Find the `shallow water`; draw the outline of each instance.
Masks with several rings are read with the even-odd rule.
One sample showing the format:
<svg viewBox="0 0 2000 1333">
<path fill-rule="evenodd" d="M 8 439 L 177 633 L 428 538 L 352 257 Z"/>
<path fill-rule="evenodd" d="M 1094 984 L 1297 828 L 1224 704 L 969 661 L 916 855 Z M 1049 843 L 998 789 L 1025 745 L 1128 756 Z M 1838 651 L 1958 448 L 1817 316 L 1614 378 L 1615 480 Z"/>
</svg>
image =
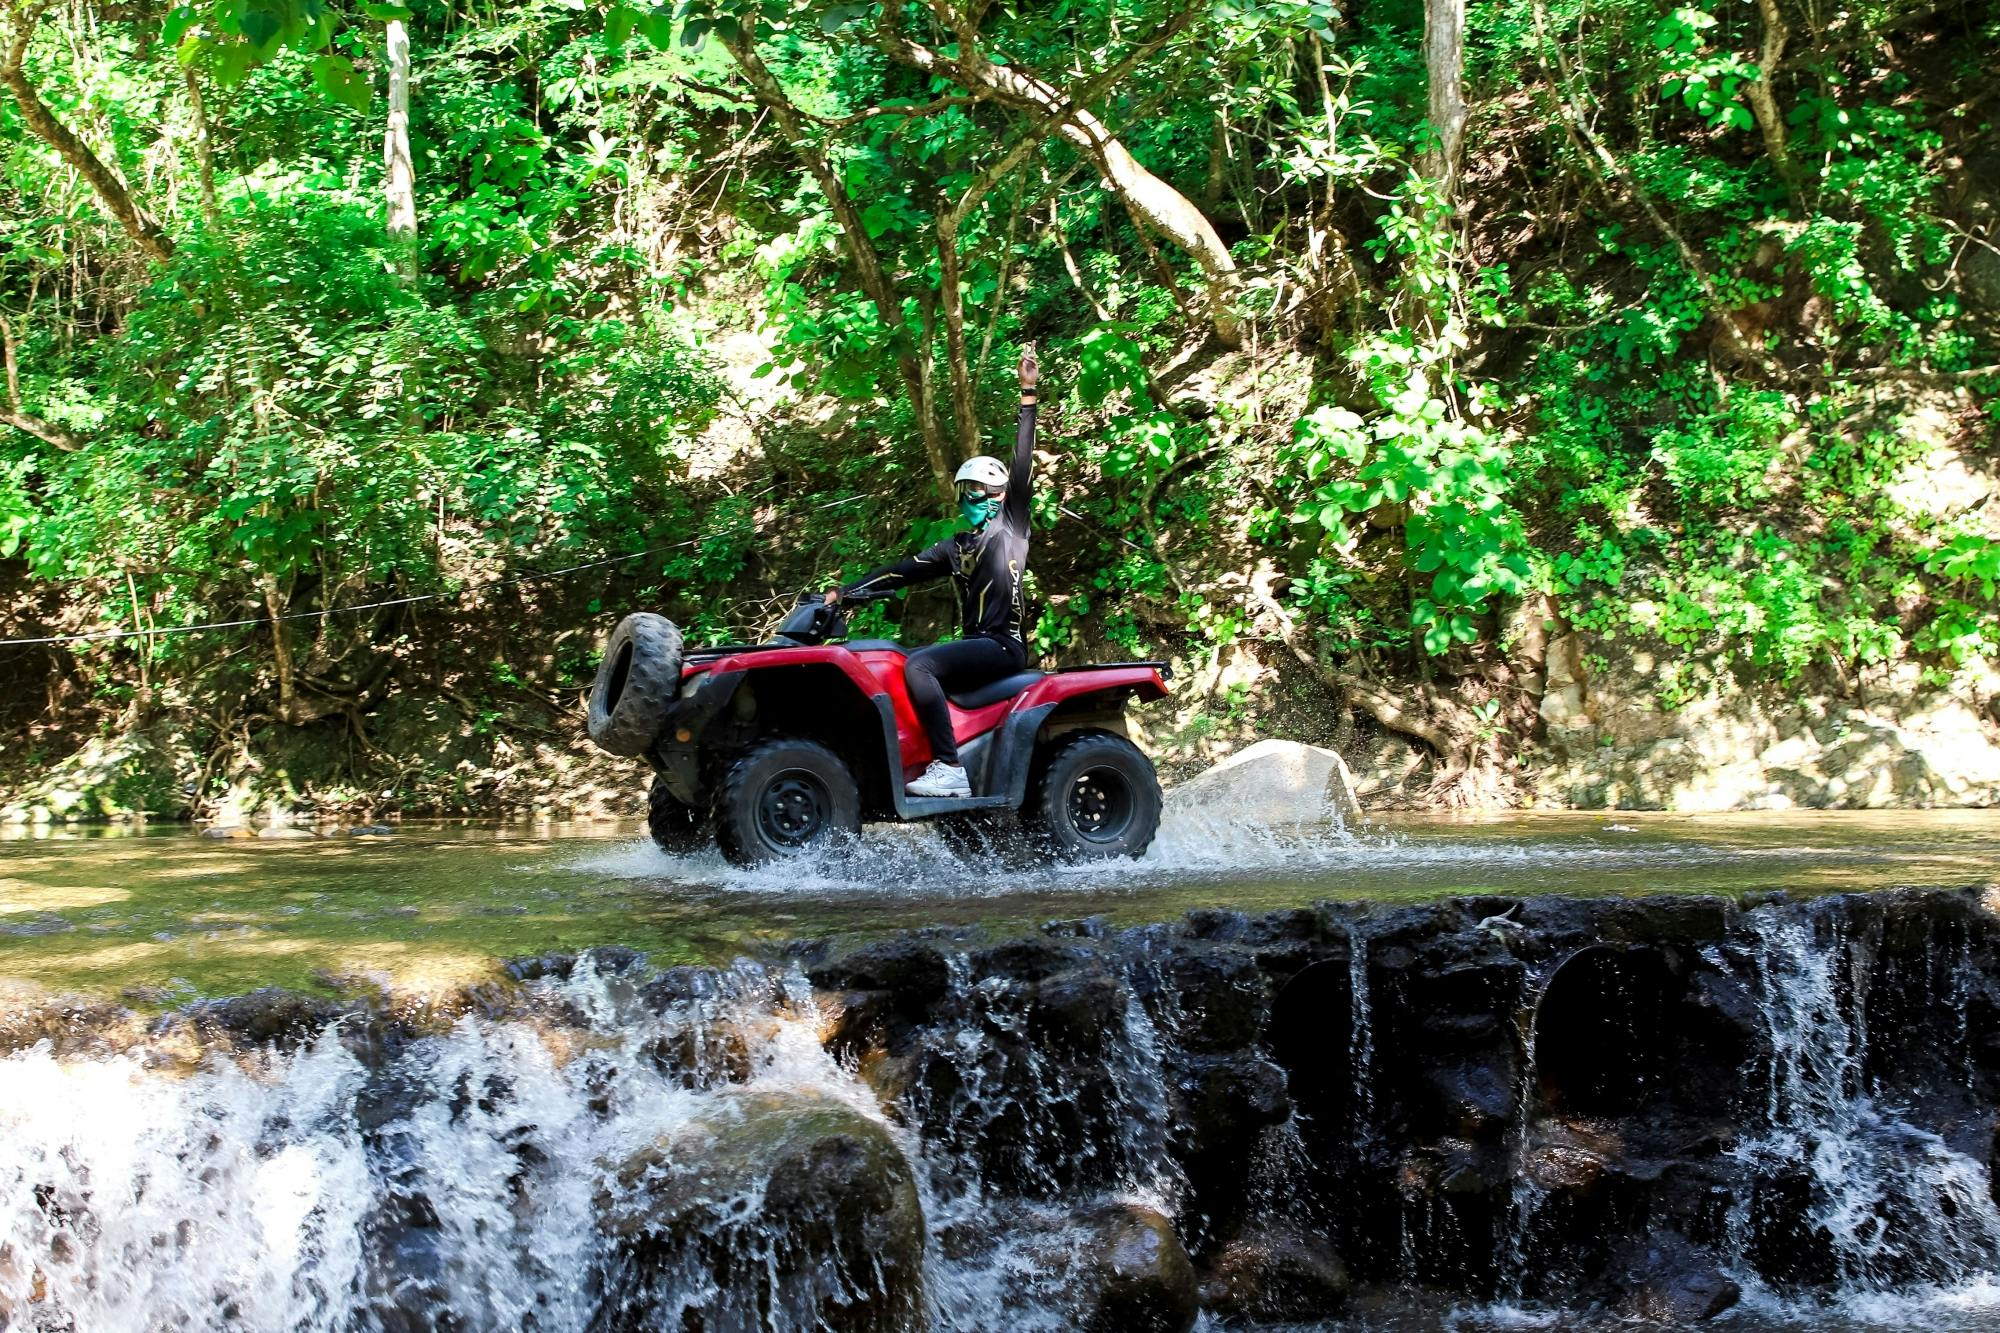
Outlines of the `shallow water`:
<svg viewBox="0 0 2000 1333">
<path fill-rule="evenodd" d="M 359 975 L 417 989 L 489 975 L 500 957 L 617 943 L 648 951 L 656 964 L 776 956 L 795 938 L 945 924 L 1002 932 L 1101 912 L 1117 923 L 1162 920 L 1202 905 L 1262 910 L 1328 899 L 1414 900 L 1463 893 L 1829 892 L 1906 885 L 1979 886 L 2000 880 L 2000 813 L 1693 817 L 1577 814 L 1383 821 L 1355 831 L 1170 820 L 1156 849 L 1139 863 L 1021 870 L 959 860 L 920 830 L 881 830 L 813 867 L 735 871 L 713 854 L 669 858 L 627 826 L 405 826 L 389 838 L 211 842 L 177 829 L 0 840 L 0 982 L 137 997 L 144 1004 Z M 722 1095 L 664 1080 L 651 1052 L 662 1033 L 716 1016 L 636 1010 L 626 989 L 586 969 L 573 981 L 535 983 L 574 1006 L 588 1038 L 554 1045 L 533 1023 L 467 1018 L 406 1056 L 411 1093 L 372 1131 L 358 1118 L 371 1075 L 332 1034 L 302 1049 L 170 1079 L 135 1054 L 63 1061 L 46 1045 L 1 1060 L 0 1310 L 53 1302 L 92 1328 L 368 1328 L 382 1264 L 382 1211 L 417 1190 L 442 1220 L 425 1230 L 448 1306 L 471 1327 L 586 1328 L 604 1247 L 590 1225 L 608 1161 L 673 1127 L 719 1113 Z M 1864 1035 L 1827 1029 L 1841 970 L 1803 935 L 1759 937 L 1777 1089 L 1768 1130 L 1739 1149 L 1753 1165 L 1813 1157 L 1830 1225 L 1866 1218 L 1877 1198 L 1917 1199 L 1930 1232 L 1895 1241 L 1945 1258 L 1940 1288 L 1895 1288 L 1870 1276 L 1865 1225 L 1844 1246 L 1858 1267 L 1830 1302 L 1782 1300 L 1745 1273 L 1745 1296 L 1723 1327 L 1968 1333 L 2000 1326 L 2000 1225 L 1983 1167 L 1924 1139 L 1863 1095 L 1839 1095 Z M 996 1232 L 967 1163 L 923 1147 L 905 1123 L 886 1120 L 868 1085 L 824 1051 L 804 980 L 780 963 L 771 973 L 796 1000 L 759 1026 L 749 1090 L 826 1099 L 883 1123 L 917 1165 L 931 1227 L 931 1315 L 940 1330 L 1064 1329 L 1065 1223 L 1024 1203 Z M 1163 1075 L 1151 1021 L 1135 1008 L 1118 1043 L 1130 1137 L 1116 1194 L 1172 1208 L 1178 1185 L 1162 1149 Z M 1462 1307 L 1412 1287 L 1376 1288 L 1336 1329 L 1427 1333 L 1606 1328 L 1607 1316 L 1509 1305 Z"/>
<path fill-rule="evenodd" d="M 1734 892 L 1782 888 L 1795 894 L 1912 885 L 1980 885 L 2000 880 L 2000 812 L 1803 813 L 1700 816 L 1576 813 L 1378 820 L 1352 832 L 1326 826 L 1267 827 L 1249 812 L 1233 823 L 1172 816 L 1142 861 L 1028 869 L 959 860 L 922 829 L 878 828 L 812 866 L 735 870 L 713 852 L 676 858 L 656 850 L 633 825 L 404 825 L 390 837 L 280 841 L 204 839 L 183 828 L 0 831 L 0 979 L 39 990 L 127 996 L 152 1005 L 270 985 L 307 986 L 343 975 L 425 990 L 490 976 L 496 958 L 617 943 L 644 950 L 664 964 L 770 956 L 791 938 L 922 925 L 981 926 L 997 931 L 1102 913 L 1116 924 L 1165 919 L 1202 905 L 1265 910 L 1326 899 L 1370 898 L 1403 902 L 1450 894 Z"/>
</svg>

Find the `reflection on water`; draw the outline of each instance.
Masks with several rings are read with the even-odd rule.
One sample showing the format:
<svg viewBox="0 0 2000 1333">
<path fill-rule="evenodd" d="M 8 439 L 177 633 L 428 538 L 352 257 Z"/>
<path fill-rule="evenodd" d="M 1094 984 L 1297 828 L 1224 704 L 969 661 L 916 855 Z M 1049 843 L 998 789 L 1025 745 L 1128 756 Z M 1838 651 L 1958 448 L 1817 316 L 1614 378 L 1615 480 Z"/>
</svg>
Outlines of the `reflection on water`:
<svg viewBox="0 0 2000 1333">
<path fill-rule="evenodd" d="M 670 963 L 768 955 L 790 938 L 922 924 L 1016 929 L 1052 918 L 1106 914 L 1115 924 L 1161 919 L 1204 905 L 1264 910 L 1335 897 L 1405 901 L 1461 893 L 1825 892 L 1890 886 L 1987 884 L 2000 876 L 2000 812 L 1802 813 L 1741 815 L 1514 814 L 1485 818 L 1387 818 L 1350 833 L 1331 827 L 1267 826 L 1250 811 L 1229 822 L 1170 814 L 1156 845 L 1142 861 L 1029 868 L 955 857 L 923 827 L 871 827 L 856 844 L 800 865 L 738 871 L 713 852 L 669 857 L 628 825 L 403 825 L 392 837 L 208 841 L 182 828 L 26 830 L 0 844 L 0 976 L 58 990 L 159 992 L 155 1001 L 357 974 L 417 987 L 455 984 L 489 973 L 493 958 L 621 942 Z"/>
</svg>

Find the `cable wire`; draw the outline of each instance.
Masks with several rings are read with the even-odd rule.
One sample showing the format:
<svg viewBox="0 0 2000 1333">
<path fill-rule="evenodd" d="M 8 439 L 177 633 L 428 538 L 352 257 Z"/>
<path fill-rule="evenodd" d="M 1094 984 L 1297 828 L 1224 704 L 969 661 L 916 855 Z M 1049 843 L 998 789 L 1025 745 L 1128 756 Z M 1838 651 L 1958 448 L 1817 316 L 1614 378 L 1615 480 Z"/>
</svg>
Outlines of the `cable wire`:
<svg viewBox="0 0 2000 1333">
<path fill-rule="evenodd" d="M 322 619 L 430 601 L 459 598 L 475 592 L 488 591 L 563 576 L 589 569 L 623 563 L 670 551 L 695 547 L 719 534 L 708 535 L 612 557 L 607 557 L 554 570 L 538 571 L 450 591 L 419 594 L 342 607 L 186 625 L 23 638 L 0 639 L 0 648 L 158 637 L 238 628 L 300 620 Z M 810 507 L 815 512 L 855 503 L 867 497 L 856 495 Z"/>
</svg>

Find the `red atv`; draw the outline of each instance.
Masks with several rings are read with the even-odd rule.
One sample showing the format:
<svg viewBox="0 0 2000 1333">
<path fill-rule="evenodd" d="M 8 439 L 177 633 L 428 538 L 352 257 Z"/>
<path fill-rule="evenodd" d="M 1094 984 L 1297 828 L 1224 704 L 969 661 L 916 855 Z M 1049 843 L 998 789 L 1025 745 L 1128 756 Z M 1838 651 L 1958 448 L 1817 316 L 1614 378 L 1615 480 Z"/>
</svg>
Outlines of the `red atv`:
<svg viewBox="0 0 2000 1333">
<path fill-rule="evenodd" d="M 855 833 L 867 821 L 934 819 L 956 849 L 1027 847 L 1064 860 L 1141 855 L 1155 836 L 1162 806 L 1152 762 L 1125 736 L 1125 704 L 1164 698 L 1169 667 L 1153 660 L 1027 671 L 948 698 L 961 756 L 975 794 L 969 798 L 912 798 L 904 787 L 932 756 L 905 691 L 904 647 L 887 639 L 838 642 L 846 628 L 843 611 L 808 592 L 768 643 L 683 649 L 681 633 L 671 621 L 651 613 L 630 614 L 616 627 L 589 697 L 588 731 L 610 753 L 646 758 L 656 771 L 649 804 L 651 834 L 663 850 L 695 851 L 712 837 L 730 861 L 745 866 L 805 852 L 835 832 Z"/>
</svg>

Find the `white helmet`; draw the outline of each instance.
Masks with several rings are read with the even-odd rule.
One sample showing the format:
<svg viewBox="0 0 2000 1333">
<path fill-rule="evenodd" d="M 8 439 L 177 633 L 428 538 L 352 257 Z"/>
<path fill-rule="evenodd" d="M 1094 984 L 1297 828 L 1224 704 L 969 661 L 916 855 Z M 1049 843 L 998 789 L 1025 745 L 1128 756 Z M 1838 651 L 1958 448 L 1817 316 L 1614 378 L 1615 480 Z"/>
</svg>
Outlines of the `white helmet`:
<svg viewBox="0 0 2000 1333">
<path fill-rule="evenodd" d="M 1009 475 L 1005 466 L 996 458 L 989 456 L 977 456 L 966 461 L 958 470 L 954 478 L 954 485 L 969 481 L 978 483 L 992 490 L 1001 490 L 1006 488 L 1009 482 Z"/>
</svg>

